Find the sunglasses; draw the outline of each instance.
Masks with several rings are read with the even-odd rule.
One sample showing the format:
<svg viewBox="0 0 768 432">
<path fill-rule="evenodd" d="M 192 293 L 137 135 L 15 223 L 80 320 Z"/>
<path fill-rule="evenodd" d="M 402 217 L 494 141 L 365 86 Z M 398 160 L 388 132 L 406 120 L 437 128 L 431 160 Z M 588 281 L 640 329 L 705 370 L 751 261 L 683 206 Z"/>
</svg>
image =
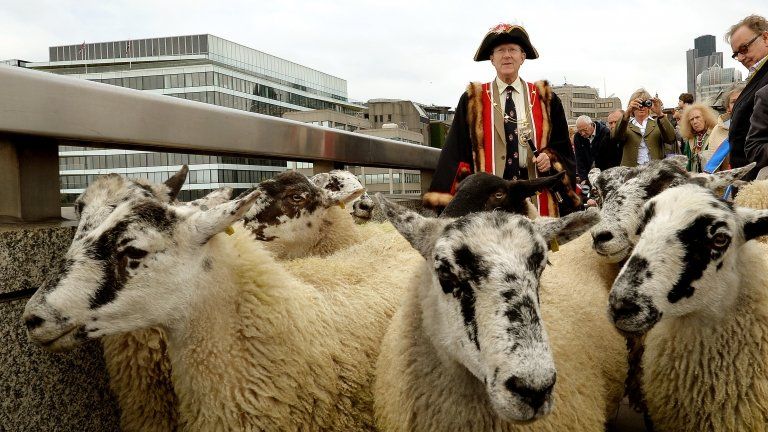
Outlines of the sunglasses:
<svg viewBox="0 0 768 432">
<path fill-rule="evenodd" d="M 738 55 L 746 55 L 750 46 L 759 38 L 763 35 L 761 34 L 757 34 L 753 39 L 746 43 L 740 46 L 737 51 L 734 51 L 731 57 L 734 59 L 737 59 Z"/>
</svg>

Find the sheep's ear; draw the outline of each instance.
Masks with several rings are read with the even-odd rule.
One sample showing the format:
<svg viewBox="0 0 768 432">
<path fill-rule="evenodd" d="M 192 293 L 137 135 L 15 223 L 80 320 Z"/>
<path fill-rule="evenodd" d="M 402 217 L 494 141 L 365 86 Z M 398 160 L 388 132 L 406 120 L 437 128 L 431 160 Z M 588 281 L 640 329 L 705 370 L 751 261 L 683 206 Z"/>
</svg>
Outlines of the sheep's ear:
<svg viewBox="0 0 768 432">
<path fill-rule="evenodd" d="M 554 244 L 553 240 L 556 240 L 557 244 L 564 244 L 578 237 L 588 230 L 600 220 L 600 215 L 597 208 L 592 207 L 584 211 L 575 212 L 559 218 L 548 218 L 546 217 L 534 219 L 533 221 L 535 229 L 541 234 L 550 245 L 550 248 Z"/>
<path fill-rule="evenodd" d="M 545 188 L 551 187 L 560 182 L 566 171 L 562 171 L 557 174 L 546 177 L 541 177 L 530 180 L 513 180 L 507 181 L 507 186 L 510 193 L 514 192 L 518 195 L 525 197 L 533 196 L 539 191 Z"/>
<path fill-rule="evenodd" d="M 741 221 L 743 234 L 745 240 L 751 240 L 761 236 L 768 235 L 768 210 L 757 210 L 744 207 L 736 207 L 736 211 Z"/>
<path fill-rule="evenodd" d="M 246 195 L 233 200 L 218 205 L 205 211 L 196 212 L 187 219 L 187 223 L 190 225 L 192 234 L 198 244 L 204 244 L 217 234 L 224 231 L 237 221 L 241 219 L 254 203 L 262 194 L 261 190 L 256 189 Z"/>
<path fill-rule="evenodd" d="M 413 211 L 399 205 L 385 198 L 378 192 L 374 198 L 387 218 L 407 241 L 427 260 L 431 259 L 432 251 L 436 240 L 443 227 L 451 220 L 447 219 L 426 218 Z"/>
<path fill-rule="evenodd" d="M 600 174 L 602 172 L 600 168 L 592 168 L 589 172 L 587 177 L 588 177 L 589 182 L 591 185 L 595 185 Z"/>
<path fill-rule="evenodd" d="M 755 161 L 745 166 L 713 173 L 712 174 L 702 173 L 693 176 L 692 181 L 693 182 L 714 191 L 725 188 L 745 176 L 756 166 Z"/>
<path fill-rule="evenodd" d="M 185 163 L 179 171 L 163 183 L 169 188 L 168 196 L 170 201 L 174 201 L 178 195 L 180 191 L 186 180 L 188 172 L 188 167 Z"/>
<path fill-rule="evenodd" d="M 359 197 L 365 192 L 365 188 L 361 186 L 355 188 L 351 190 L 329 191 L 324 189 L 327 197 L 329 207 L 335 205 L 345 205 L 353 201 Z"/>
</svg>

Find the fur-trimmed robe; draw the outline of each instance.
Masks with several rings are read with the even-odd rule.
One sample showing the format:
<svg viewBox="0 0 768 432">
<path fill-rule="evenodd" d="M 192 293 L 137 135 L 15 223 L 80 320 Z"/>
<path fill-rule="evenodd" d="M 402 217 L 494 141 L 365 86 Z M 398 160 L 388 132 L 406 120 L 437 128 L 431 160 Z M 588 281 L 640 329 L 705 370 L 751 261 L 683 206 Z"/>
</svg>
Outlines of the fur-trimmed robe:
<svg viewBox="0 0 768 432">
<path fill-rule="evenodd" d="M 484 140 L 483 115 L 493 115 L 484 112 L 482 98 L 487 97 L 482 88 L 482 84 L 472 82 L 459 101 L 451 128 L 441 154 L 429 191 L 424 196 L 425 203 L 432 207 L 445 207 L 452 198 L 458 183 L 467 176 L 475 172 L 491 172 L 491 167 L 486 167 L 485 159 Z M 563 178 L 564 188 L 568 196 L 576 205 L 580 204 L 580 196 L 574 189 L 575 159 L 568 133 L 568 128 L 562 104 L 557 95 L 553 93 L 548 82 L 539 80 L 534 86 L 538 91 L 542 116 L 541 133 L 536 147 L 549 156 L 552 167 L 551 174 L 564 170 L 568 173 Z M 549 209 L 558 209 L 551 199 Z M 556 216 L 557 213 L 550 212 L 549 216 Z M 529 101 L 533 98 L 529 89 Z"/>
</svg>

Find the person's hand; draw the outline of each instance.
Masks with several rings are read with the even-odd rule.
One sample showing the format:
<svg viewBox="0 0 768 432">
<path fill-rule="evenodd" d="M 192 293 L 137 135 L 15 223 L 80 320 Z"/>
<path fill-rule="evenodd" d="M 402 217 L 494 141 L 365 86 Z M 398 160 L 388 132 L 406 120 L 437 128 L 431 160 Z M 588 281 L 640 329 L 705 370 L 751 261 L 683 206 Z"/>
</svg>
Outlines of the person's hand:
<svg viewBox="0 0 768 432">
<path fill-rule="evenodd" d="M 551 167 L 551 163 L 549 157 L 546 153 L 540 153 L 535 159 L 536 166 L 538 171 L 542 173 L 549 171 Z"/>
<path fill-rule="evenodd" d="M 597 202 L 593 199 L 591 198 L 587 200 L 587 206 L 590 207 L 597 207 Z"/>
<path fill-rule="evenodd" d="M 663 106 L 661 100 L 658 98 L 653 98 L 652 100 L 653 104 L 651 108 L 651 110 L 655 113 L 657 117 L 660 117 L 664 115 L 663 112 Z"/>
<path fill-rule="evenodd" d="M 635 110 L 641 108 L 640 102 L 641 103 L 642 102 L 642 98 L 637 98 L 629 102 L 627 109 L 625 112 L 625 118 L 629 118 L 633 116 Z"/>
</svg>

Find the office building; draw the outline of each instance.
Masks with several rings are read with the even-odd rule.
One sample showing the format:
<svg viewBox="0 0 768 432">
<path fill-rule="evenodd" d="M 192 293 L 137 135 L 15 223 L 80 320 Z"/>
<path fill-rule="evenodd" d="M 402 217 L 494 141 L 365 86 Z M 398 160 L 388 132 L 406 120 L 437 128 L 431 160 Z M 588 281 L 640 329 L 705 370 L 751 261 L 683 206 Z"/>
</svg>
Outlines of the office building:
<svg viewBox="0 0 768 432">
<path fill-rule="evenodd" d="M 577 118 L 582 115 L 588 115 L 592 120 L 606 121 L 609 113 L 621 108 L 621 100 L 613 95 L 604 98 L 599 96 L 598 90 L 594 87 L 565 84 L 564 85 L 552 87 L 554 93 L 557 94 L 561 101 L 565 112 L 566 119 L 569 125 L 574 125 Z"/>
<path fill-rule="evenodd" d="M 707 105 L 714 107 L 721 110 L 725 110 L 725 103 L 722 96 L 731 89 L 734 84 L 742 81 L 742 72 L 734 68 L 722 68 L 719 64 L 715 64 L 698 75 L 696 79 L 696 100 Z"/>
<path fill-rule="evenodd" d="M 723 56 L 722 52 L 716 52 L 716 41 L 715 36 L 709 35 L 698 36 L 694 41 L 694 48 L 686 51 L 687 81 L 687 92 L 696 95 L 697 93 L 697 76 L 705 70 L 715 65 L 723 65 Z"/>
<path fill-rule="evenodd" d="M 348 101 L 347 84 L 344 79 L 208 34 L 193 35 L 54 46 L 49 48 L 49 61 L 26 63 L 25 67 L 84 79 L 278 117 L 290 111 L 325 110 L 353 116 L 366 108 Z M 285 161 L 245 158 L 158 153 L 143 151 L 107 150 L 62 146 L 60 150 L 61 165 L 62 203 L 70 203 L 96 175 L 114 171 L 133 177 L 143 177 L 155 181 L 164 181 L 184 163 L 191 165 L 187 184 L 182 192 L 182 199 L 196 198 L 218 187 L 229 186 L 238 190 L 247 188 L 288 168 Z"/>
</svg>

